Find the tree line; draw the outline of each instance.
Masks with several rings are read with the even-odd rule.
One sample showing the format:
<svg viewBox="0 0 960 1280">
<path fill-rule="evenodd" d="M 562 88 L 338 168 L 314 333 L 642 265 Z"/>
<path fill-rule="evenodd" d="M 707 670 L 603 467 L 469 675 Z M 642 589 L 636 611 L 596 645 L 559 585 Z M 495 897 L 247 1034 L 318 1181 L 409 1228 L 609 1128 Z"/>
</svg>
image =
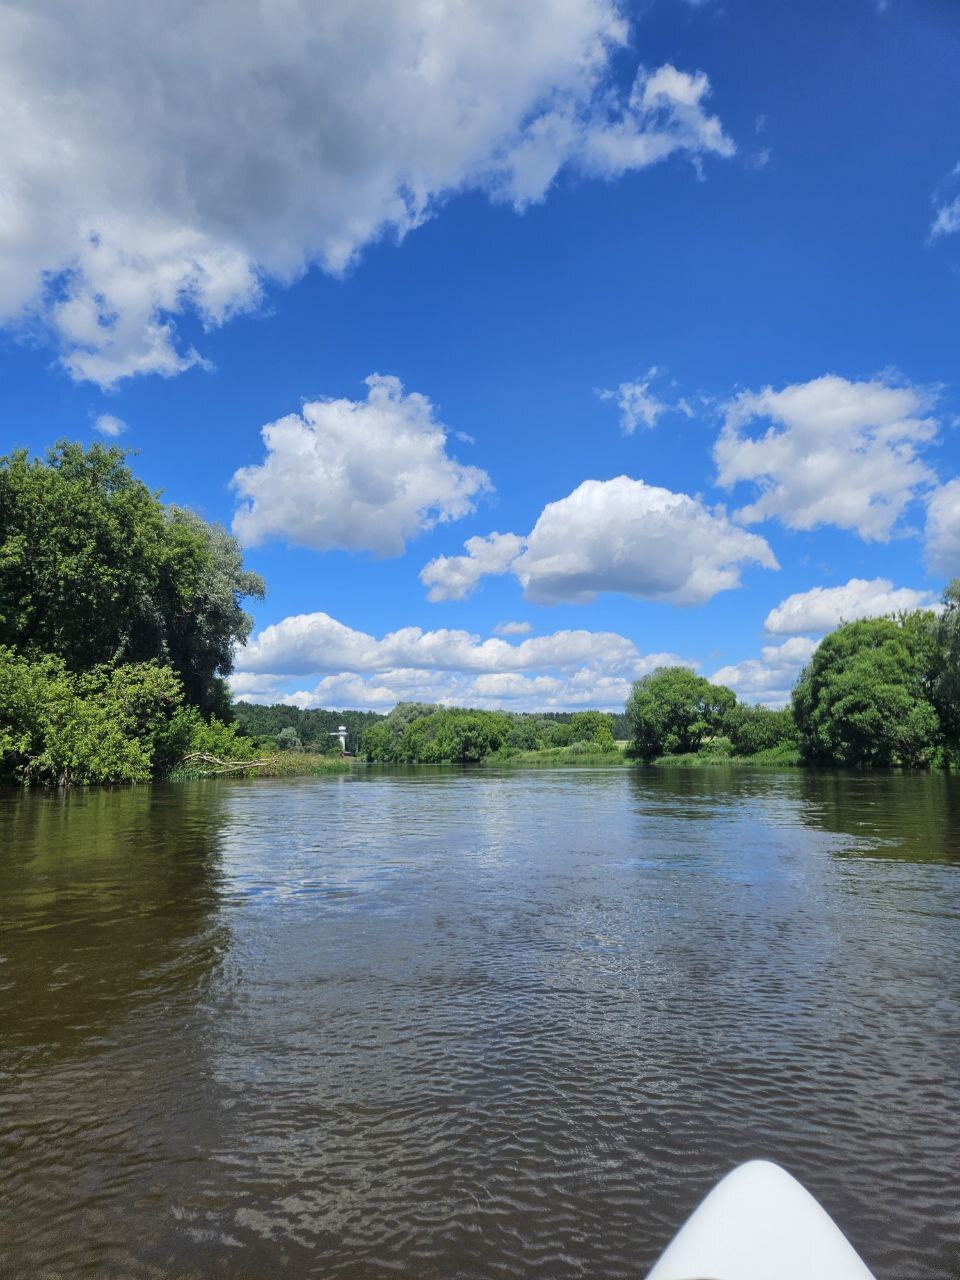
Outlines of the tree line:
<svg viewBox="0 0 960 1280">
<path fill-rule="evenodd" d="M 635 682 L 626 708 L 634 754 L 646 761 L 664 756 L 714 758 L 725 756 L 751 758 L 760 763 L 804 763 L 816 765 L 927 768 L 960 765 L 960 580 L 953 580 L 944 591 L 942 611 L 922 610 L 843 624 L 824 638 L 796 682 L 789 706 L 779 711 L 741 703 L 728 687 L 716 685 L 683 667 L 663 668 Z"/>
<path fill-rule="evenodd" d="M 328 754 L 341 753 L 341 746 L 337 733 L 341 725 L 346 726 L 347 750 L 352 753 L 358 752 L 364 731 L 370 725 L 383 719 L 383 714 L 371 711 L 314 709 L 303 709 L 282 704 L 263 705 L 239 701 L 234 704 L 234 718 L 245 734 L 264 746 L 273 743 L 283 748 L 296 750 L 300 749 Z"/>
<path fill-rule="evenodd" d="M 199 752 L 237 761 L 263 745 L 337 754 L 339 724 L 347 725 L 348 747 L 370 761 L 393 764 L 479 761 L 537 755 L 559 760 L 614 755 L 626 738 L 635 759 L 739 757 L 762 763 L 923 767 L 960 764 L 960 579 L 948 584 L 941 611 L 921 610 L 841 625 L 822 641 L 796 683 L 788 708 L 753 706 L 684 667 L 663 668 L 635 682 L 623 714 L 590 711 L 523 714 L 402 703 L 385 716 L 375 712 L 306 710 L 285 706 L 231 705 L 227 684 L 236 647 L 247 641 L 252 623 L 241 602 L 264 595 L 263 581 L 244 567 L 241 549 L 226 530 L 162 499 L 132 474 L 126 451 L 113 446 L 60 443 L 39 460 L 20 450 L 0 459 L 0 780 L 60 784 L 142 780 L 168 774 L 189 754 Z"/>
<path fill-rule="evenodd" d="M 615 717 L 595 710 L 570 713 L 562 720 L 553 717 L 435 706 L 431 704 L 400 703 L 385 717 L 367 727 L 361 739 L 361 753 L 368 761 L 390 764 L 432 763 L 478 763 L 494 756 L 507 760 L 528 752 L 545 752 L 565 750 L 573 755 L 612 753 L 616 751 L 614 735 Z"/>
</svg>

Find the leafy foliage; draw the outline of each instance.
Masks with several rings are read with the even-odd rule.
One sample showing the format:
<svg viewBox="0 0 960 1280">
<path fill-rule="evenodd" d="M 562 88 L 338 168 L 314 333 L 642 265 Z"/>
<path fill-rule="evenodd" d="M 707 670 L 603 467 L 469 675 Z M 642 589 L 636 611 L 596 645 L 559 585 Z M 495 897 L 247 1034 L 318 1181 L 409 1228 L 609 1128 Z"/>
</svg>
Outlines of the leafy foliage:
<svg viewBox="0 0 960 1280">
<path fill-rule="evenodd" d="M 793 706 L 802 754 L 810 760 L 847 765 L 929 765 L 942 740 L 941 724 L 931 697 L 932 669 L 937 663 L 937 636 L 932 614 L 915 613 L 898 619 L 882 618 L 844 624 L 823 640 L 794 689 Z"/>
<path fill-rule="evenodd" d="M 511 719 L 505 713 L 453 709 L 401 703 L 386 718 L 371 726 L 364 732 L 361 749 L 367 759 L 383 763 L 405 763 L 478 762 L 497 750 L 505 743 L 511 728 Z"/>
<path fill-rule="evenodd" d="M 78 673 L 100 665 L 155 662 L 175 668 L 190 703 L 205 711 L 229 712 L 223 677 L 231 671 L 233 645 L 246 639 L 252 624 L 238 603 L 243 595 L 263 595 L 262 580 L 243 570 L 240 549 L 230 535 L 189 512 L 167 507 L 131 472 L 122 449 L 96 444 L 86 451 L 78 444 L 60 443 L 42 460 L 29 458 L 25 450 L 0 458 L 0 643 L 31 655 L 53 654 L 70 670 Z"/>
<path fill-rule="evenodd" d="M 198 713 L 184 706 L 182 685 L 173 670 L 152 663 L 132 664 L 118 668 L 99 666 L 82 675 L 69 672 L 62 660 L 47 654 L 34 662 L 5 647 L 0 648 L 0 777 L 15 781 L 54 784 L 145 781 L 166 769 L 190 748 Z"/>
<path fill-rule="evenodd" d="M 626 707 L 635 753 L 642 758 L 649 759 L 666 754 L 680 754 L 698 751 L 706 737 L 720 731 L 726 717 L 736 703 L 734 692 L 724 686 L 714 685 L 685 667 L 663 667 L 642 678 L 634 684 Z"/>
<path fill-rule="evenodd" d="M 955 579 L 948 584 L 943 596 L 944 610 L 937 627 L 935 660 L 931 688 L 931 699 L 938 713 L 946 751 L 954 763 L 960 763 L 960 579 Z"/>
<path fill-rule="evenodd" d="M 785 744 L 796 748 L 796 728 L 791 708 L 773 710 L 764 706 L 746 704 L 737 702 L 725 716 L 723 727 L 732 745 L 733 753 L 738 756 L 753 756 L 763 751 L 768 751 Z"/>
<path fill-rule="evenodd" d="M 361 753 L 369 760 L 384 763 L 477 763 L 492 757 L 508 759 L 532 752 L 545 752 L 562 748 L 576 755 L 593 755 L 616 751 L 612 732 L 613 716 L 598 712 L 568 713 L 565 722 L 538 716 L 429 706 L 415 703 L 400 703 L 388 716 L 369 726 L 363 734 Z"/>
<path fill-rule="evenodd" d="M 570 722 L 573 742 L 585 742 L 601 750 L 611 749 L 614 745 L 613 726 L 613 717 L 601 712 L 592 710 L 574 713 Z"/>
</svg>

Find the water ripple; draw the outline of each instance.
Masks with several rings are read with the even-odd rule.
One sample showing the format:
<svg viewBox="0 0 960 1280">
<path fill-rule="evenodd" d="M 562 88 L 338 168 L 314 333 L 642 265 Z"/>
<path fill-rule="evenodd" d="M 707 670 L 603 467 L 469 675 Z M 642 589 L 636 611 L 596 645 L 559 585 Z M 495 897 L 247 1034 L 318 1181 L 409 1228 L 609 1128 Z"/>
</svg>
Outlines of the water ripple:
<svg viewBox="0 0 960 1280">
<path fill-rule="evenodd" d="M 733 1163 L 760 1154 L 782 1161 L 824 1201 L 882 1280 L 960 1277 L 960 1214 L 956 1174 L 960 1137 L 960 853 L 955 795 L 940 780 L 786 775 L 701 777 L 620 773 L 474 774 L 446 772 L 304 782 L 240 783 L 108 793 L 62 806 L 0 801 L 0 819 L 13 836 L 0 866 L 0 1274 L 113 1280 L 302 1277 L 638 1277 L 698 1198 Z"/>
</svg>

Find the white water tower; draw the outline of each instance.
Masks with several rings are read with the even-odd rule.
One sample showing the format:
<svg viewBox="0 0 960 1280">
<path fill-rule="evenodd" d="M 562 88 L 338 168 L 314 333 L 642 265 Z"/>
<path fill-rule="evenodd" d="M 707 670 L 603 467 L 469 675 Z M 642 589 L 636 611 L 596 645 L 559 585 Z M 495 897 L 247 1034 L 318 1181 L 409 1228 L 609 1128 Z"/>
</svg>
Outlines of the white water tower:
<svg viewBox="0 0 960 1280">
<path fill-rule="evenodd" d="M 328 736 L 339 737 L 342 754 L 347 754 L 347 727 L 341 724 L 336 731 L 329 731 Z"/>
</svg>

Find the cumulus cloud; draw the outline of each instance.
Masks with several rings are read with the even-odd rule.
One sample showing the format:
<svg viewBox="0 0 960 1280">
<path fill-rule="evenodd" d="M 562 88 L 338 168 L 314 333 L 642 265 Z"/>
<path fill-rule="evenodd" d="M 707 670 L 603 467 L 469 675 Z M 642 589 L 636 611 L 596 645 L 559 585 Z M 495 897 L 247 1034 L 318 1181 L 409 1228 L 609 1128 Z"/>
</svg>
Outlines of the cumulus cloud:
<svg viewBox="0 0 960 1280">
<path fill-rule="evenodd" d="M 638 426 L 653 428 L 664 413 L 678 411 L 691 418 L 692 410 L 684 399 L 673 405 L 659 400 L 651 388 L 659 370 L 653 366 L 642 379 L 620 383 L 616 390 L 600 389 L 596 393 L 603 400 L 615 400 L 619 408 L 621 429 L 625 435 L 632 435 Z"/>
<path fill-rule="evenodd" d="M 925 536 L 927 558 L 931 568 L 949 578 L 960 577 L 960 477 L 935 489 L 928 502 Z"/>
<path fill-rule="evenodd" d="M 128 430 L 127 422 L 111 414 L 101 414 L 94 420 L 93 429 L 98 433 L 110 438 L 117 438 Z"/>
<path fill-rule="evenodd" d="M 643 654 L 632 641 L 616 633 L 569 630 L 512 643 L 502 639 L 484 639 L 463 630 L 404 628 L 379 638 L 350 628 L 324 613 L 291 616 L 261 631 L 237 656 L 238 670 L 230 680 L 235 696 L 262 702 L 286 701 L 299 706 L 350 706 L 389 707 L 402 700 L 432 701 L 487 707 L 506 705 L 525 710 L 586 706 L 621 707 L 634 680 L 659 666 L 683 662 L 673 653 Z M 307 676 L 320 677 L 307 688 L 289 688 L 290 681 Z"/>
<path fill-rule="evenodd" d="M 532 624 L 527 621 L 504 621 L 494 626 L 493 629 L 494 634 L 502 636 L 519 635 L 527 635 L 532 629 Z"/>
<path fill-rule="evenodd" d="M 482 672 L 527 671 L 537 668 L 569 668 L 586 664 L 630 672 L 640 656 L 633 642 L 615 633 L 570 629 L 512 644 L 502 638 L 481 639 L 465 630 L 443 629 L 425 631 L 418 627 L 401 628 L 378 639 L 349 627 L 322 612 L 290 616 L 264 629 L 238 654 L 237 663 L 244 671 L 292 674 L 349 670 L 360 672 L 385 671 L 394 668 Z"/>
<path fill-rule="evenodd" d="M 617 0 L 332 0 L 323 3 L 204 0 L 172 7 L 143 0 L 40 0 L 3 6 L 0 16 L 0 165 L 5 177 L 0 212 L 0 320 L 10 323 L 29 313 L 53 328 L 71 375 L 107 386 L 135 373 L 175 374 L 203 360 L 176 332 L 177 319 L 188 312 L 209 329 L 258 304 L 264 281 L 291 282 L 312 264 L 339 273 L 372 241 L 388 232 L 398 239 L 428 218 L 451 193 L 474 189 L 519 207 L 542 198 L 562 168 L 607 179 L 679 154 L 730 156 L 735 147 L 707 106 L 708 77 L 667 66 L 639 72 L 625 95 L 613 86 L 612 59 L 627 46 L 629 30 Z"/>
<path fill-rule="evenodd" d="M 927 389 L 880 380 L 853 382 L 832 374 L 799 384 L 742 393 L 727 405 L 724 426 L 713 451 L 720 484 L 728 489 L 741 482 L 754 482 L 760 490 L 756 500 L 735 513 L 738 520 L 749 524 L 776 517 L 791 529 L 808 530 L 827 524 L 854 530 L 865 540 L 886 541 L 906 506 L 936 477 L 918 455 L 921 447 L 936 437 L 938 424 L 930 414 L 933 397 Z"/>
<path fill-rule="evenodd" d="M 573 710 L 584 708 L 621 711 L 633 683 L 627 677 L 604 675 L 588 670 L 557 676 L 506 673 L 473 677 L 447 672 L 425 672 L 418 669 L 397 669 L 375 677 L 346 672 L 326 676 L 308 688 L 285 691 L 276 679 L 270 691 L 245 696 L 235 691 L 243 686 L 232 680 L 236 697 L 246 696 L 249 701 L 268 703 L 279 702 L 305 709 L 324 707 L 367 709 L 387 711 L 402 700 L 489 709 L 505 708 L 517 712 Z"/>
<path fill-rule="evenodd" d="M 602 592 L 615 592 L 685 604 L 701 604 L 719 592 L 739 586 L 742 567 L 754 563 L 773 570 L 779 567 L 768 542 L 731 524 L 722 509 L 710 509 L 697 499 L 623 476 L 607 481 L 586 480 L 568 496 L 545 507 L 519 555 L 507 566 L 521 583 L 528 598 L 543 603 L 586 603 Z M 427 565 L 421 576 L 428 582 L 445 572 L 436 560 Z"/>
<path fill-rule="evenodd" d="M 816 649 L 819 642 L 804 636 L 796 636 L 780 644 L 763 646 L 760 659 L 749 659 L 737 664 L 725 666 L 716 671 L 711 679 L 734 690 L 742 700 L 778 708 L 789 701 L 791 691 L 797 677 Z"/>
<path fill-rule="evenodd" d="M 546 505 L 527 541 L 525 551 L 512 567 L 529 598 L 545 603 L 588 602 L 601 592 L 616 592 L 685 604 L 702 604 L 721 591 L 739 587 L 742 566 L 754 563 L 773 570 L 779 567 L 767 541 L 733 526 L 721 509 L 710 509 L 697 499 L 623 476 L 607 481 L 586 480 L 565 499 Z"/>
<path fill-rule="evenodd" d="M 256 545 L 269 537 L 280 537 L 314 549 L 370 550 L 381 556 L 401 555 L 407 540 L 438 523 L 460 518 L 474 509 L 476 498 L 493 487 L 485 471 L 459 463 L 446 452 L 447 435 L 428 397 L 415 392 L 407 394 L 396 377 L 373 375 L 366 379 L 368 394 L 364 400 L 330 399 L 305 403 L 300 414 L 290 414 L 261 429 L 267 453 L 262 464 L 238 469 L 231 482 L 242 500 L 233 521 L 234 532 L 245 545 Z"/>
<path fill-rule="evenodd" d="M 845 584 L 834 587 L 819 587 L 791 595 L 768 613 L 764 624 L 766 631 L 772 634 L 790 635 L 804 632 L 825 633 L 834 629 L 843 622 L 929 607 L 937 602 L 932 592 L 905 588 L 894 588 L 891 580 L 882 578 L 870 579 L 853 578 Z"/>
<path fill-rule="evenodd" d="M 421 581 L 429 588 L 427 599 L 432 602 L 464 599 L 475 587 L 482 576 L 501 575 L 508 572 L 512 563 L 523 548 L 523 540 L 515 534 L 501 534 L 495 532 L 485 537 L 475 536 L 465 542 L 466 555 L 453 557 L 441 556 L 428 563 L 421 572 Z"/>
</svg>

